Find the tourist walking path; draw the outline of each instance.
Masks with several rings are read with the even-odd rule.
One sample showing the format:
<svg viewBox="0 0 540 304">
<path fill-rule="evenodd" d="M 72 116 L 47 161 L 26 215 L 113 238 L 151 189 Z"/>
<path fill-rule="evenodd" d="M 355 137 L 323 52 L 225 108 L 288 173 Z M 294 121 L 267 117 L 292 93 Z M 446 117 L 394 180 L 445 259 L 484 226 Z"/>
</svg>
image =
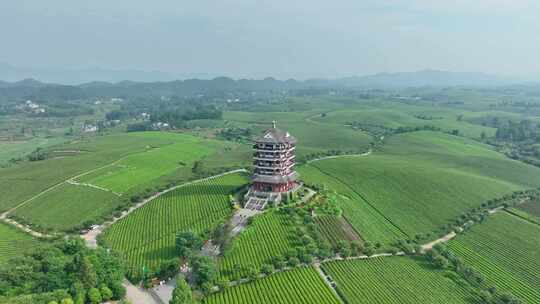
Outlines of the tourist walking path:
<svg viewBox="0 0 540 304">
<path fill-rule="evenodd" d="M 372 152 L 371 150 L 367 151 L 367 152 L 359 154 L 350 154 L 334 155 L 326 156 L 310 160 L 309 160 L 306 162 L 307 164 L 318 161 L 329 159 L 341 158 L 346 157 L 361 157 L 370 155 Z"/>
<path fill-rule="evenodd" d="M 169 192 L 177 189 L 183 187 L 196 183 L 221 177 L 230 174 L 244 172 L 248 172 L 244 169 L 237 169 L 230 171 L 226 172 L 216 175 L 188 182 L 178 185 L 172 187 L 162 191 L 158 192 L 153 195 L 134 205 L 127 210 L 122 213 L 119 217 L 116 217 L 112 220 L 104 223 L 98 226 L 93 229 L 82 235 L 83 239 L 85 240 L 88 247 L 93 248 L 97 248 L 97 243 L 96 239 L 98 235 L 102 233 L 105 229 L 118 221 L 124 218 L 134 211 L 141 207 L 160 196 Z"/>
</svg>

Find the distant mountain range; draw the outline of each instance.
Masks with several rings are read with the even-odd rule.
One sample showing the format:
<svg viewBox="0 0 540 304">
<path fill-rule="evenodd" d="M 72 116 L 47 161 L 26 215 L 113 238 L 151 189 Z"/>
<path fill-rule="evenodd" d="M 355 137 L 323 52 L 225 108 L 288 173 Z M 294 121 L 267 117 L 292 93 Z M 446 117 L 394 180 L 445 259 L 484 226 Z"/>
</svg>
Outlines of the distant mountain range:
<svg viewBox="0 0 540 304">
<path fill-rule="evenodd" d="M 87 70 L 85 76 L 81 76 L 85 72 L 77 71 L 81 80 L 91 77 L 94 81 L 87 81 L 76 85 L 60 81 L 53 81 L 54 77 L 48 78 L 44 72 L 33 74 L 29 69 L 25 72 L 13 67 L 0 64 L 0 79 L 11 80 L 18 75 L 23 76 L 42 75 L 47 83 L 41 82 L 29 77 L 13 82 L 0 81 L 0 96 L 7 96 L 11 97 L 20 96 L 20 93 L 53 93 L 62 92 L 66 97 L 85 96 L 169 96 L 173 95 L 184 96 L 214 92 L 240 90 L 244 91 L 267 90 L 284 90 L 344 88 L 375 89 L 417 87 L 427 87 L 469 86 L 478 87 L 511 85 L 525 82 L 521 80 L 479 73 L 466 73 L 429 70 L 414 72 L 392 73 L 384 73 L 366 76 L 359 76 L 336 79 L 312 79 L 301 81 L 292 79 L 286 80 L 279 80 L 272 78 L 267 78 L 258 80 L 246 79 L 234 79 L 226 77 L 220 77 L 209 79 L 200 78 L 196 79 L 192 78 L 184 80 L 161 80 L 170 77 L 159 72 L 123 71 Z M 119 81 L 104 81 L 104 79 L 131 79 Z M 151 79 L 153 82 L 141 81 L 137 79 Z M 66 73 L 75 73 L 70 71 Z"/>
<path fill-rule="evenodd" d="M 79 69 L 36 68 L 17 67 L 4 63 L 0 63 L 0 79 L 7 81 L 14 82 L 23 79 L 38 79 L 45 82 L 54 83 L 59 83 L 69 85 L 75 85 L 94 81 L 113 82 L 113 83 L 125 80 L 128 80 L 140 82 L 171 81 L 179 79 L 197 78 L 202 79 L 209 79 L 220 76 L 201 73 L 191 73 L 172 75 L 168 73 L 157 71 L 125 70 L 118 70 L 97 68 Z"/>
</svg>

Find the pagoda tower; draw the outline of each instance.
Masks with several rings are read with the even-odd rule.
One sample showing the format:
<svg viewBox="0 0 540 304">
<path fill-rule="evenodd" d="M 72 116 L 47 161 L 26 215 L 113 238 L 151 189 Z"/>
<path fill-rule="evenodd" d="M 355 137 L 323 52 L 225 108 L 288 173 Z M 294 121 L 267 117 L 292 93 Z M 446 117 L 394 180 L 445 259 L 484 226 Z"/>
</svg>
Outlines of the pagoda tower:
<svg viewBox="0 0 540 304">
<path fill-rule="evenodd" d="M 277 202 L 283 198 L 283 195 L 288 193 L 297 189 L 299 185 L 297 181 L 299 175 L 294 171 L 295 157 L 294 153 L 296 144 L 296 139 L 288 133 L 277 128 L 274 120 L 272 128 L 266 130 L 263 135 L 255 139 L 253 147 L 253 169 L 252 184 L 249 195 L 261 199 Z"/>
</svg>

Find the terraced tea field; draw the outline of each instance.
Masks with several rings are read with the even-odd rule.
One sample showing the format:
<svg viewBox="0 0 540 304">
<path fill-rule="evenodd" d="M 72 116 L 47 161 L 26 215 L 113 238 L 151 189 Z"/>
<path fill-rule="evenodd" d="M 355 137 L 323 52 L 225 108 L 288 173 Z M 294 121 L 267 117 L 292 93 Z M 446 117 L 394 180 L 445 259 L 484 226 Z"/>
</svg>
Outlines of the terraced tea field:
<svg viewBox="0 0 540 304">
<path fill-rule="evenodd" d="M 190 230 L 200 234 L 213 230 L 218 223 L 226 219 L 232 212 L 228 195 L 247 182 L 246 176 L 239 174 L 229 174 L 224 176 L 184 186 L 161 196 L 142 207 L 106 230 L 104 237 L 106 243 L 112 248 L 120 252 L 125 258 L 130 271 L 140 271 L 144 266 L 155 269 L 161 262 L 175 257 L 174 239 L 177 232 Z"/>
<path fill-rule="evenodd" d="M 214 294 L 203 300 L 204 304 L 249 304 L 254 303 L 277 304 L 291 304 L 302 303 L 309 304 L 314 303 L 337 304 L 341 303 L 335 296 L 323 280 L 312 267 L 307 267 L 274 274 L 266 278 L 226 289 L 225 291 Z"/>
<path fill-rule="evenodd" d="M 539 184 L 540 169 L 511 160 L 474 142 L 464 139 L 433 132 L 416 132 L 392 137 L 382 152 L 363 157 L 345 157 L 314 162 L 308 165 L 320 170 L 320 174 L 311 170 L 300 170 L 306 180 L 312 183 L 326 183 L 328 187 L 348 196 L 354 201 L 359 202 L 351 193 L 362 198 L 377 216 L 374 221 L 383 223 L 382 217 L 409 237 L 413 237 L 417 234 L 438 231 L 448 222 L 470 209 L 478 206 L 487 200 L 518 190 L 535 187 Z M 389 240 L 390 231 L 377 228 L 364 228 L 350 215 L 360 212 L 356 203 L 348 213 L 344 206 L 344 215 L 359 232 L 369 241 L 374 241 L 372 230 L 377 230 Z"/>
<path fill-rule="evenodd" d="M 315 221 L 317 229 L 333 246 L 337 245 L 339 241 L 361 241 L 360 237 L 356 233 L 349 225 L 344 218 L 337 217 L 332 215 L 324 215 L 315 217 Z"/>
<path fill-rule="evenodd" d="M 258 268 L 265 263 L 270 263 L 271 258 L 277 256 L 283 256 L 289 248 L 293 247 L 291 240 L 291 235 L 290 224 L 287 223 L 287 215 L 281 214 L 277 212 L 271 212 L 255 217 L 248 228 L 241 233 L 238 237 L 234 239 L 233 247 L 228 251 L 220 262 L 220 271 L 222 276 L 231 277 L 233 274 L 234 265 L 237 264 L 244 267 L 251 266 Z M 243 278 L 247 273 L 243 272 L 239 274 Z"/>
<path fill-rule="evenodd" d="M 337 205 L 343 210 L 343 215 L 354 228 L 359 233 L 363 240 L 369 241 L 374 243 L 379 241 L 383 244 L 389 244 L 400 239 L 406 238 L 406 236 L 399 228 L 394 225 L 382 214 L 371 206 L 355 191 L 351 187 L 335 178 L 323 172 L 313 165 L 306 165 L 299 168 L 298 170 L 304 180 L 309 183 L 313 184 L 324 185 L 328 188 L 338 192 L 341 198 L 337 200 Z"/>
<path fill-rule="evenodd" d="M 327 125 L 331 124 L 343 126 L 352 122 L 359 122 L 365 124 L 377 125 L 395 129 L 401 127 L 422 127 L 426 125 L 433 126 L 445 131 L 459 130 L 460 134 L 473 138 L 480 138 L 482 131 L 489 136 L 495 135 L 496 129 L 468 122 L 467 119 L 458 120 L 457 118 L 461 115 L 466 118 L 475 115 L 475 113 L 462 110 L 446 109 L 419 106 L 403 105 L 381 102 L 374 106 L 362 106 L 361 109 L 352 109 L 327 112 L 325 116 L 315 118 L 316 121 Z M 428 117 L 425 120 L 419 117 Z"/>
<path fill-rule="evenodd" d="M 488 218 L 486 222 L 475 226 L 470 230 L 450 242 L 449 247 L 452 251 L 462 258 L 465 264 L 471 266 L 486 278 L 488 286 L 495 285 L 498 290 L 508 292 L 518 297 L 525 303 L 540 303 L 540 277 L 537 273 L 540 273 L 540 225 L 532 223 L 520 218 L 506 213 L 500 212 Z"/>
<path fill-rule="evenodd" d="M 35 246 L 37 246 L 39 241 L 33 238 L 29 235 L 17 229 L 2 222 L 0 225 L 0 264 L 5 262 L 9 259 L 15 257 L 19 255 L 24 251 Z"/>
<path fill-rule="evenodd" d="M 30 222 L 41 229 L 66 231 L 78 226 L 87 221 L 98 220 L 101 216 L 112 213 L 115 208 L 120 204 L 120 199 L 112 193 L 86 186 L 65 183 L 60 186 L 46 193 L 16 209 L 13 213 L 17 218 L 22 218 L 26 222 Z"/>
<path fill-rule="evenodd" d="M 393 303 L 409 304 L 421 303 L 478 303 L 474 293 L 465 287 L 466 285 L 457 278 L 443 271 L 435 270 L 417 260 L 407 257 L 391 257 L 387 258 L 376 258 L 364 260 L 351 260 L 326 263 L 322 265 L 324 272 L 330 276 L 336 283 L 338 290 L 349 304 Z"/>
</svg>

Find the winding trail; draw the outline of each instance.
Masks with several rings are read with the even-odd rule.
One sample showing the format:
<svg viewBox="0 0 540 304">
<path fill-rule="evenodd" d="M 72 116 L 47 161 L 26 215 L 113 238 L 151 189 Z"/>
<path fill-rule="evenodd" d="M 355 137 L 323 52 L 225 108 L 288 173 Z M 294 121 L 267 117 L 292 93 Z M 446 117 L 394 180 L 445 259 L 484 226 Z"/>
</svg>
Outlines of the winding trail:
<svg viewBox="0 0 540 304">
<path fill-rule="evenodd" d="M 306 161 L 306 165 L 307 164 L 314 162 L 328 159 L 332 159 L 346 157 L 360 157 L 369 156 L 372 152 L 371 148 L 370 150 L 364 153 L 358 154 L 351 154 L 333 155 L 327 156 L 314 159 Z"/>
<path fill-rule="evenodd" d="M 248 171 L 244 169 L 236 169 L 212 176 L 191 181 L 178 185 L 172 187 L 157 193 L 132 206 L 128 210 L 123 212 L 119 217 L 116 217 L 111 221 L 106 222 L 80 236 L 86 241 L 87 246 L 91 248 L 97 248 L 97 244 L 96 237 L 100 234 L 108 227 L 132 213 L 134 211 L 160 196 L 176 189 L 197 183 L 221 177 L 230 174 L 244 172 Z"/>
<path fill-rule="evenodd" d="M 8 215 L 17 209 L 29 203 L 39 197 L 67 183 L 74 185 L 81 185 L 88 186 L 91 184 L 81 184 L 75 181 L 77 179 L 83 176 L 94 172 L 113 165 L 119 162 L 123 159 L 129 155 L 123 157 L 103 166 L 89 170 L 71 177 L 65 180 L 53 185 L 46 189 L 23 201 L 17 205 L 6 211 L 0 214 L 0 220 L 17 228 L 35 237 L 42 238 L 50 238 L 56 236 L 53 234 L 48 234 L 40 232 L 34 230 L 30 227 L 26 225 L 19 223 L 12 219 L 8 218 Z M 94 185 L 90 185 L 96 188 L 105 191 L 109 191 L 117 195 L 119 195 L 108 189 L 102 188 Z"/>
<path fill-rule="evenodd" d="M 82 183 L 78 182 L 73 179 L 69 179 L 71 180 L 66 181 L 66 183 L 76 186 L 83 186 L 92 188 L 103 191 L 108 192 L 110 192 L 119 197 L 123 194 L 118 193 L 106 188 L 95 185 L 88 183 Z"/>
<path fill-rule="evenodd" d="M 244 169 L 237 169 L 212 176 L 195 180 L 178 185 L 172 187 L 157 193 L 133 206 L 128 210 L 122 213 L 122 215 L 113 219 L 112 221 L 106 222 L 80 236 L 85 240 L 86 244 L 89 248 L 98 248 L 97 237 L 99 235 L 107 228 L 118 221 L 124 218 L 134 211 L 160 196 L 176 189 L 196 183 L 221 177 L 230 174 L 244 172 L 248 171 Z M 161 299 L 162 295 L 158 295 L 155 290 L 148 291 L 132 284 L 128 281 L 124 280 L 123 284 L 126 289 L 126 298 L 134 304 L 160 304 L 165 303 Z M 167 288 L 172 291 L 173 288 Z M 168 291 L 163 291 L 164 292 L 168 294 Z"/>
<path fill-rule="evenodd" d="M 456 232 L 453 231 L 437 239 L 425 244 L 421 246 L 423 251 L 424 252 L 430 250 L 436 245 L 441 243 L 445 243 L 451 240 L 457 236 Z M 491 215 L 496 213 L 502 210 L 504 210 L 504 206 L 501 206 L 488 210 L 488 214 Z M 523 199 L 517 204 L 520 204 L 526 201 L 528 199 Z M 462 226 L 458 228 L 462 230 L 463 230 L 465 226 Z"/>
</svg>

